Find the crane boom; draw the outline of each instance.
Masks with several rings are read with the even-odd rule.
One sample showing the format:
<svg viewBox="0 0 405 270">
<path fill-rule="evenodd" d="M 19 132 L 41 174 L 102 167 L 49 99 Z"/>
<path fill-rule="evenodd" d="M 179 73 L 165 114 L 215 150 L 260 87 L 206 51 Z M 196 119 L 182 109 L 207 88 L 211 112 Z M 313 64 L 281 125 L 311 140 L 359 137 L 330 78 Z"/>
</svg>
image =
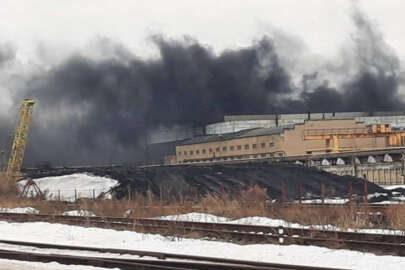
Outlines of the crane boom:
<svg viewBox="0 0 405 270">
<path fill-rule="evenodd" d="M 21 106 L 18 123 L 16 127 L 13 143 L 9 159 L 7 170 L 7 175 L 12 177 L 16 177 L 19 173 L 21 169 L 23 162 L 29 128 L 31 120 L 32 112 L 33 105 L 35 104 L 35 100 L 31 99 L 26 99 L 22 102 Z"/>
</svg>

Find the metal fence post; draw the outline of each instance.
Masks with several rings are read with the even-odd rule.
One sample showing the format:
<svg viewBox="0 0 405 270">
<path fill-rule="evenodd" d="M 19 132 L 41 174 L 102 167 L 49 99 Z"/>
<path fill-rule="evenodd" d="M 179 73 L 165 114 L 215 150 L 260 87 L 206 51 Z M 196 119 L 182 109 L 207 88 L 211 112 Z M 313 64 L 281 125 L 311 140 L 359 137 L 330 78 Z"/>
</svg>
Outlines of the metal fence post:
<svg viewBox="0 0 405 270">
<path fill-rule="evenodd" d="M 286 193 L 286 185 L 285 181 L 282 181 L 281 186 L 282 203 L 285 203 L 287 198 Z"/>
<path fill-rule="evenodd" d="M 298 185 L 299 189 L 299 202 L 301 205 L 302 201 L 303 193 L 303 188 L 302 183 L 299 183 L 299 187 Z"/>
<path fill-rule="evenodd" d="M 364 180 L 364 202 L 367 203 L 368 203 L 368 184 L 367 180 Z"/>
<path fill-rule="evenodd" d="M 320 186 L 320 192 L 322 203 L 326 202 L 325 201 L 325 187 L 323 181 L 321 181 Z"/>
</svg>

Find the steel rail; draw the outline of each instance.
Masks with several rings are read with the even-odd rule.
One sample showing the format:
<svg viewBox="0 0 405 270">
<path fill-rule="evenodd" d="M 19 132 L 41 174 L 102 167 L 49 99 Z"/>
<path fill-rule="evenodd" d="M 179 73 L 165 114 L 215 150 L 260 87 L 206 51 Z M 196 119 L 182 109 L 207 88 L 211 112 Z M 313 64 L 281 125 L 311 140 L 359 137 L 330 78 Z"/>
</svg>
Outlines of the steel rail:
<svg viewBox="0 0 405 270">
<path fill-rule="evenodd" d="M 7 213 L 4 215 L 0 214 L 0 218 L 21 222 L 28 221 L 40 221 L 64 223 L 74 225 L 95 226 L 105 228 L 132 230 L 165 235 L 184 237 L 195 237 L 196 232 L 199 237 L 207 237 L 211 239 L 242 243 L 258 243 L 314 245 L 336 248 L 346 248 L 363 251 L 373 252 L 379 254 L 389 254 L 401 256 L 405 256 L 405 235 L 355 233 L 350 232 L 308 229 L 235 224 L 177 221 L 150 219 L 137 219 L 106 217 L 90 217 L 43 215 L 31 214 L 21 214 Z"/>
<path fill-rule="evenodd" d="M 299 265 L 292 265 L 273 263 L 251 261 L 213 257 L 199 256 L 189 255 L 170 253 L 136 250 L 105 248 L 83 246 L 61 245 L 45 243 L 30 242 L 9 240 L 5 240 L 1 239 L 0 242 L 1 243 L 19 246 L 27 246 L 45 249 L 71 250 L 76 251 L 89 251 L 102 253 L 123 254 L 135 255 L 141 257 L 153 257 L 161 260 L 172 259 L 177 259 L 176 264 L 181 262 L 177 260 L 183 260 L 189 262 L 197 262 L 212 263 L 220 264 L 218 265 L 256 267 L 253 269 L 291 269 L 310 270 L 314 269 L 331 270 L 338 270 L 340 269 L 332 268 L 318 267 Z M 118 259 L 121 261 L 135 262 L 133 259 Z M 141 260 L 143 263 L 149 261 L 147 262 L 153 265 L 156 261 Z M 117 260 L 115 259 L 109 258 L 109 260 Z M 175 262 L 171 261 L 167 264 Z M 224 269 L 230 269 L 229 267 Z"/>
<path fill-rule="evenodd" d="M 58 221 L 77 222 L 82 224 L 97 225 L 97 224 L 106 226 L 110 225 L 116 228 L 121 227 L 129 229 L 133 228 L 137 229 L 142 228 L 146 228 L 152 226 L 165 228 L 198 229 L 198 228 L 216 230 L 224 230 L 242 232 L 269 234 L 279 235 L 278 234 L 291 236 L 320 237 L 336 238 L 342 240 L 356 240 L 377 242 L 405 244 L 405 233 L 401 234 L 381 234 L 353 232 L 304 228 L 296 228 L 277 226 L 249 225 L 245 224 L 217 223 L 189 221 L 168 220 L 144 218 L 136 219 L 131 218 L 109 217 L 103 217 L 93 216 L 89 217 L 77 216 L 51 215 L 28 214 L 8 213 L 0 213 L 0 218 L 10 219 L 13 221 L 25 221 L 29 220 L 44 221 Z"/>
</svg>

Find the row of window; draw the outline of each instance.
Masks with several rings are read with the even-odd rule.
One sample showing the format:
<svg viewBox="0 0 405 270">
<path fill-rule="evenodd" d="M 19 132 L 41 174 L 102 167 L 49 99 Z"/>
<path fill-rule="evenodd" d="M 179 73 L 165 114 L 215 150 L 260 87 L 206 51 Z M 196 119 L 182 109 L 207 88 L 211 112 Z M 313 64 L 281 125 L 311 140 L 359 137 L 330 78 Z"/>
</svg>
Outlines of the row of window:
<svg viewBox="0 0 405 270">
<path fill-rule="evenodd" d="M 228 147 L 226 146 L 221 147 L 216 147 L 215 152 L 221 152 L 221 148 L 223 153 L 224 152 L 228 151 Z M 232 151 L 238 150 L 242 150 L 242 145 L 237 145 L 235 149 L 235 146 L 229 146 L 229 150 Z M 205 149 L 200 150 L 195 150 L 195 154 L 198 155 L 201 153 L 202 154 L 206 154 L 207 152 L 207 150 Z M 186 155 L 194 155 L 194 150 L 190 150 L 188 151 L 184 151 L 183 154 Z M 250 149 L 250 145 L 249 144 L 245 144 L 244 146 L 244 150 L 248 150 Z M 258 145 L 257 144 L 253 144 L 251 145 L 252 149 L 257 149 L 258 147 Z M 265 148 L 266 147 L 266 143 L 262 143 L 260 144 L 261 148 Z M 274 147 L 275 143 L 274 142 L 270 142 L 269 145 L 269 147 Z M 213 153 L 213 149 L 209 147 L 208 152 L 209 153 Z M 182 154 L 181 150 L 180 152 L 179 150 L 178 155 L 181 156 Z"/>
<path fill-rule="evenodd" d="M 228 161 L 233 160 L 251 159 L 264 158 L 282 157 L 285 155 L 281 152 L 276 153 L 259 154 L 249 155 L 234 156 L 228 157 L 223 157 L 208 159 L 200 159 L 188 160 L 184 160 L 183 164 L 184 163 L 203 162 Z M 178 163 L 182 163 L 181 161 Z"/>
</svg>

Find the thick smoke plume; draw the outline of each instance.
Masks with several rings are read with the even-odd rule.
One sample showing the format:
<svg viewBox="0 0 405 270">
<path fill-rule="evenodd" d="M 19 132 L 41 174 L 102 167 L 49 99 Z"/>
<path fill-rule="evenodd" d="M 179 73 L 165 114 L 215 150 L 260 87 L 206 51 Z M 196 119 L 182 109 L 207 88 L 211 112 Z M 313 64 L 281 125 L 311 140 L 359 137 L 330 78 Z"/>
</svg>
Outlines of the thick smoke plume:
<svg viewBox="0 0 405 270">
<path fill-rule="evenodd" d="M 352 111 L 400 110 L 404 105 L 398 96 L 399 72 L 399 61 L 395 54 L 384 41 L 382 35 L 357 8 L 352 15 L 356 30 L 353 36 L 353 47 L 345 54 L 343 63 L 330 69 L 331 76 L 342 75 L 349 71 L 344 81 L 333 88 L 318 75 L 318 70 L 308 70 L 308 74 L 301 74 L 303 85 L 294 85 L 293 75 L 280 61 L 283 56 L 278 53 L 275 40 L 266 36 L 254 42 L 248 47 L 225 51 L 217 55 L 208 47 L 191 38 L 172 40 L 158 35 L 152 39 L 160 54 L 157 59 L 144 60 L 125 52 L 122 46 L 118 46 L 115 58 L 98 60 L 82 55 L 74 55 L 47 71 L 25 80 L 13 95 L 15 104 L 25 97 L 38 99 L 27 155 L 28 162 L 34 163 L 43 160 L 49 160 L 57 164 L 99 163 L 140 160 L 144 157 L 143 147 L 147 141 L 146 131 L 157 127 L 178 125 L 197 126 L 222 120 L 224 114 L 247 114 Z M 12 56 L 0 48 L 0 62 Z"/>
</svg>

